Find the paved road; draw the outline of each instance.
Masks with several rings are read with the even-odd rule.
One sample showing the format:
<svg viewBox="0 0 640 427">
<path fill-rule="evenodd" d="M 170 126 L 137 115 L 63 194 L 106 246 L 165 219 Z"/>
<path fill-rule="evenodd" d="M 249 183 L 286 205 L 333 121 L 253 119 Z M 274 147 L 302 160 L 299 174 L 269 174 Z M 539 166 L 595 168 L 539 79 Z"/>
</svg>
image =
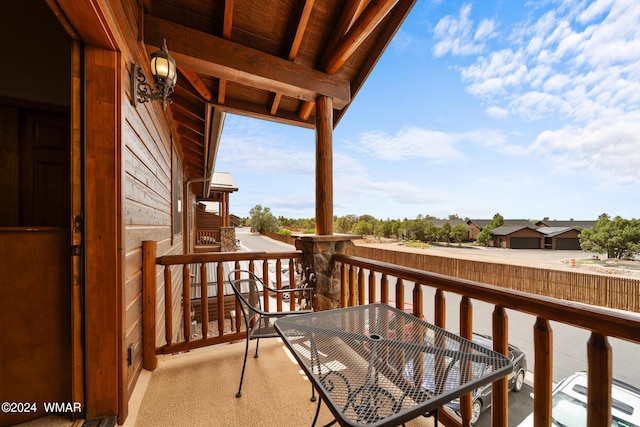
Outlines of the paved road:
<svg viewBox="0 0 640 427">
<path fill-rule="evenodd" d="M 509 393 L 509 403 L 508 426 L 516 426 L 524 420 L 533 410 L 533 399 L 530 397 L 533 390 L 529 385 L 525 385 L 520 392 L 513 392 Z M 475 426 L 476 427 L 491 427 L 491 414 L 489 409 L 488 411 L 483 412 Z"/>
<path fill-rule="evenodd" d="M 236 238 L 240 240 L 240 250 L 245 251 L 290 251 L 296 249 L 291 245 L 287 244 L 268 238 L 256 233 L 252 233 L 249 228 L 236 228 Z"/>
</svg>

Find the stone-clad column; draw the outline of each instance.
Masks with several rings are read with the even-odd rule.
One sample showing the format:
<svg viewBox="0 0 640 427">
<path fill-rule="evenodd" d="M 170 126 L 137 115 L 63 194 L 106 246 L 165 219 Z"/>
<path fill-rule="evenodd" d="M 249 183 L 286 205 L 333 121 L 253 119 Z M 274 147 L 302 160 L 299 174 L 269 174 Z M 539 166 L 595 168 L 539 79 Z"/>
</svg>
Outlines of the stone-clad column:
<svg viewBox="0 0 640 427">
<path fill-rule="evenodd" d="M 344 254 L 348 247 L 354 246 L 352 240 L 361 238 L 361 236 L 349 235 L 303 235 L 298 238 L 295 243 L 296 248 L 303 251 L 303 266 L 314 273 L 315 281 L 311 280 L 309 284 L 315 288 L 315 295 L 313 305 L 315 311 L 323 311 L 340 307 L 340 269 L 336 267 L 333 257 L 335 253 Z"/>
<path fill-rule="evenodd" d="M 220 227 L 220 247 L 221 245 L 220 252 L 233 252 L 237 251 L 236 237 L 235 232 L 235 227 Z"/>
</svg>

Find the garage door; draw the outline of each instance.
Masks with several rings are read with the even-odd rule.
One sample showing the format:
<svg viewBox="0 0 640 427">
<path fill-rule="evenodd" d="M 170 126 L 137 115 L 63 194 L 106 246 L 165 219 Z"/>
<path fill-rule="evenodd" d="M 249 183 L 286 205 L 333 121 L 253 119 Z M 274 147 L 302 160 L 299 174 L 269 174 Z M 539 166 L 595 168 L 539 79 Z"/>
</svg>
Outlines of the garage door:
<svg viewBox="0 0 640 427">
<path fill-rule="evenodd" d="M 511 237 L 510 242 L 510 247 L 513 249 L 540 249 L 540 238 L 534 237 Z"/>
<path fill-rule="evenodd" d="M 581 249 L 580 245 L 579 240 L 578 238 L 557 238 L 556 241 L 556 249 L 559 250 L 579 250 Z"/>
</svg>

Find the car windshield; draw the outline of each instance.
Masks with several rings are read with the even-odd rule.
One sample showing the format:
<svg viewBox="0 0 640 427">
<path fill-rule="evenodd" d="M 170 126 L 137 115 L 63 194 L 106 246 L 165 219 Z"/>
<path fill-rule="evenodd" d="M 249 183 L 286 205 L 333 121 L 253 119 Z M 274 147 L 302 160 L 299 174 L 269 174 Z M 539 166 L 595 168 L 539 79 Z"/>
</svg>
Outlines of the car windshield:
<svg viewBox="0 0 640 427">
<path fill-rule="evenodd" d="M 562 392 L 558 392 L 553 395 L 552 410 L 552 420 L 554 424 L 560 427 L 582 427 L 587 425 L 587 411 L 585 403 Z M 627 421 L 612 417 L 611 427 L 638 427 L 637 425 Z"/>
</svg>

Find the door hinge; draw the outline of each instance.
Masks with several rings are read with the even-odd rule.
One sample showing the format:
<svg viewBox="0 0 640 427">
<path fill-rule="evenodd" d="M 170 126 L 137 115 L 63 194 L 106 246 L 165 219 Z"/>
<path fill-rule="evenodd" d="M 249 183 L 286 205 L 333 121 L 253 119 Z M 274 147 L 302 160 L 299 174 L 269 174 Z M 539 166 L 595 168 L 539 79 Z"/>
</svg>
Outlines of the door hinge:
<svg viewBox="0 0 640 427">
<path fill-rule="evenodd" d="M 73 245 L 71 248 L 71 252 L 72 256 L 80 256 L 81 252 L 81 246 L 79 245 Z"/>
</svg>

